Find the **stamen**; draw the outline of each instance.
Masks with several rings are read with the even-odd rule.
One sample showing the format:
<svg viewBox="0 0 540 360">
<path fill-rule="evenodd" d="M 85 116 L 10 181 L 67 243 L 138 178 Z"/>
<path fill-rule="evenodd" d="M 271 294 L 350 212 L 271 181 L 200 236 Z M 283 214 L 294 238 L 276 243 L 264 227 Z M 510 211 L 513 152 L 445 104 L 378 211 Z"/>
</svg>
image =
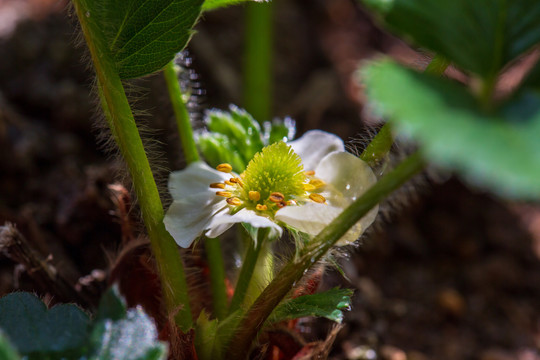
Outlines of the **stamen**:
<svg viewBox="0 0 540 360">
<path fill-rule="evenodd" d="M 242 188 L 244 185 L 244 184 L 242 180 L 240 179 L 242 178 L 232 178 L 228 180 L 232 183 L 234 183 L 240 185 Z"/>
<path fill-rule="evenodd" d="M 237 206 L 242 205 L 242 201 L 240 199 L 236 197 L 231 197 L 233 198 L 227 198 L 226 201 L 229 205 Z"/>
<path fill-rule="evenodd" d="M 225 188 L 225 184 L 223 183 L 211 183 L 209 187 L 211 188 L 218 189 L 223 189 Z"/>
<path fill-rule="evenodd" d="M 224 183 L 230 186 L 234 186 L 235 184 L 229 180 L 225 180 Z"/>
<path fill-rule="evenodd" d="M 260 193 L 257 191 L 249 191 L 248 195 L 249 199 L 255 201 L 259 201 L 260 199 Z"/>
<path fill-rule="evenodd" d="M 303 186 L 304 190 L 309 192 L 314 190 L 317 188 L 314 185 L 310 184 L 303 184 Z"/>
<path fill-rule="evenodd" d="M 271 193 L 268 199 L 273 202 L 275 203 L 279 203 L 283 201 L 285 198 L 285 197 L 282 193 L 278 192 L 274 192 L 272 193 Z"/>
<path fill-rule="evenodd" d="M 262 211 L 266 211 L 268 209 L 266 205 L 258 204 L 256 206 L 256 210 Z"/>
<path fill-rule="evenodd" d="M 288 202 L 282 201 L 276 204 L 279 209 L 280 209 L 288 205 Z"/>
<path fill-rule="evenodd" d="M 313 193 L 309 195 L 309 198 L 313 201 L 319 203 L 325 203 L 326 201 L 325 197 L 319 194 Z"/>
<path fill-rule="evenodd" d="M 232 192 L 228 191 L 218 191 L 217 190 L 216 195 L 229 198 L 233 196 Z"/>
<path fill-rule="evenodd" d="M 218 171 L 226 173 L 230 173 L 232 170 L 232 166 L 230 164 L 226 163 L 221 163 L 223 164 L 219 164 L 216 168 Z"/>
<path fill-rule="evenodd" d="M 322 180 L 320 179 L 311 179 L 309 183 L 310 184 L 314 186 L 316 187 L 314 188 L 319 188 L 327 184 Z"/>
<path fill-rule="evenodd" d="M 313 176 L 315 175 L 315 171 L 313 170 L 308 170 L 310 171 L 306 171 L 303 173 L 307 176 Z"/>
</svg>

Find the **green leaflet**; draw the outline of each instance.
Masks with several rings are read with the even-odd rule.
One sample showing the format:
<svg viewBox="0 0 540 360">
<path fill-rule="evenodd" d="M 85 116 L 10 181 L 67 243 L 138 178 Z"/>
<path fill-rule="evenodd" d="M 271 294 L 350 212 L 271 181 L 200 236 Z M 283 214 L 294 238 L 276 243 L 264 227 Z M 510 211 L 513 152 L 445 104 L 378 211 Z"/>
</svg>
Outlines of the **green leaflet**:
<svg viewBox="0 0 540 360">
<path fill-rule="evenodd" d="M 252 1 L 259 2 L 270 1 L 268 0 L 205 0 L 203 5 L 202 7 L 203 11 L 209 11 L 224 7 L 240 4 Z"/>
<path fill-rule="evenodd" d="M 88 315 L 75 305 L 67 304 L 57 305 L 48 310 L 42 301 L 32 294 L 23 292 L 18 292 L 6 295 L 0 299 L 0 327 L 5 333 L 19 353 L 23 355 L 29 355 L 39 353 L 63 353 L 74 352 L 83 345 L 87 337 L 89 321 Z"/>
<path fill-rule="evenodd" d="M 394 31 L 409 38 L 418 45 L 429 49 L 453 62 L 465 70 L 475 73 L 486 79 L 492 78 L 506 65 L 516 57 L 529 49 L 540 41 L 540 2 L 535 0 L 375 0 L 361 0 L 379 13 L 386 24 Z"/>
<path fill-rule="evenodd" d="M 343 310 L 350 310 L 351 302 L 351 298 L 353 291 L 349 289 L 341 289 L 335 288 L 325 292 L 302 296 L 284 301 L 277 307 L 273 311 L 268 320 L 272 323 L 304 317 L 311 316 L 324 317 L 330 320 L 340 323 L 343 319 Z"/>
<path fill-rule="evenodd" d="M 151 319 L 139 308 L 126 310 L 125 302 L 120 296 L 116 287 L 108 290 L 101 300 L 96 318 L 92 323 L 84 312 L 74 305 L 64 304 L 47 309 L 44 303 L 34 295 L 29 293 L 11 293 L 0 299 L 0 359 L 20 360 L 7 340 L 8 339 L 17 351 L 31 360 L 74 360 L 78 359 L 101 360 L 166 360 L 166 345 L 157 340 L 157 331 Z"/>
<path fill-rule="evenodd" d="M 117 71 L 122 79 L 135 78 L 149 74 L 160 69 L 173 59 L 174 55 L 185 47 L 192 33 L 192 29 L 200 14 L 203 0 L 125 0 L 121 1 L 109 0 L 96 1 L 84 0 L 77 1 L 82 9 L 92 33 L 92 37 L 98 46 L 98 51 L 108 57 L 115 66 Z"/>
<path fill-rule="evenodd" d="M 455 170 L 472 183 L 492 190 L 502 195 L 517 198 L 540 198 L 540 142 L 537 137 L 540 132 L 540 79 L 538 66 L 526 82 L 524 87 L 495 112 L 487 114 L 465 87 L 451 81 L 406 69 L 390 61 L 383 61 L 369 66 L 363 70 L 363 78 L 367 86 L 369 100 L 374 104 L 376 109 L 396 124 L 400 130 L 414 137 L 423 145 L 422 150 L 429 159 L 447 168 Z"/>
</svg>

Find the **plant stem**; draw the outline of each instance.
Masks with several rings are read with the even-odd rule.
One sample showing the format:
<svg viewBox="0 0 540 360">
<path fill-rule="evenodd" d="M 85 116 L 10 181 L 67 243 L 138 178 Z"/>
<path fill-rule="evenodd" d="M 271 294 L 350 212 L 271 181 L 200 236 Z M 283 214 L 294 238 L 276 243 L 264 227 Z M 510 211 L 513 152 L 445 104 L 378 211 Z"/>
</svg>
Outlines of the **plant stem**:
<svg viewBox="0 0 540 360">
<path fill-rule="evenodd" d="M 287 264 L 283 268 L 276 276 L 273 281 L 269 284 L 244 316 L 234 335 L 227 352 L 227 359 L 242 359 L 247 357 L 252 342 L 268 317 L 274 309 L 301 278 L 305 271 L 324 256 L 331 247 L 360 219 L 374 206 L 416 174 L 424 167 L 424 162 L 417 152 L 397 166 L 394 170 L 383 177 L 345 210 L 330 224 L 315 237 L 310 245 L 303 249 L 298 260 Z"/>
<path fill-rule="evenodd" d="M 176 122 L 184 153 L 185 159 L 188 164 L 199 160 L 199 157 L 196 145 L 194 140 L 193 133 L 188 111 L 184 102 L 178 79 L 178 69 L 173 60 L 164 67 L 163 74 L 167 84 L 170 100 L 174 110 Z"/>
<path fill-rule="evenodd" d="M 207 258 L 210 270 L 210 277 L 213 305 L 214 311 L 214 315 L 216 318 L 221 320 L 225 318 L 227 314 L 227 296 L 225 282 L 225 268 L 222 254 L 221 245 L 219 238 L 206 238 L 204 239 Z"/>
<path fill-rule="evenodd" d="M 84 6 L 84 2 L 80 0 L 74 0 L 75 9 L 91 55 L 98 79 L 98 89 L 103 109 L 112 133 L 131 174 L 133 185 L 141 210 L 143 220 L 147 229 L 161 279 L 164 297 L 169 313 L 176 313 L 175 319 L 179 327 L 185 332 L 192 327 L 192 319 L 183 264 L 179 256 L 177 245 L 165 228 L 163 222 L 163 209 L 157 188 L 134 118 L 120 78 L 115 66 L 102 43 L 97 43 L 101 29 L 84 14 L 88 11 Z"/>
<path fill-rule="evenodd" d="M 250 3 L 246 5 L 246 39 L 244 74 L 244 105 L 246 109 L 255 119 L 261 123 L 271 119 L 272 93 L 272 56 L 273 32 L 272 28 L 273 10 L 273 2 L 266 3 Z"/>
<path fill-rule="evenodd" d="M 234 293 L 229 309 L 229 315 L 233 313 L 240 308 L 244 301 L 245 297 L 253 276 L 254 270 L 256 265 L 262 248 L 269 232 L 269 229 L 265 228 L 260 228 L 258 231 L 257 241 L 250 240 L 235 289 Z"/>
</svg>

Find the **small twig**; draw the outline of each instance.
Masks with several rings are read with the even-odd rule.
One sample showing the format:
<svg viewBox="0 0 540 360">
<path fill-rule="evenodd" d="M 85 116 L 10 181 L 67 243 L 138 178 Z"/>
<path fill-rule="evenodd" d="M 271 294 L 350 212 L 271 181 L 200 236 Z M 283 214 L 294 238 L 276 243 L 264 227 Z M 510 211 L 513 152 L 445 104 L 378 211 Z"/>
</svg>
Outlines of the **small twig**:
<svg viewBox="0 0 540 360">
<path fill-rule="evenodd" d="M 26 270 L 29 276 L 34 280 L 36 284 L 62 301 L 69 302 L 75 302 L 85 307 L 93 307 L 92 301 L 82 293 L 77 291 L 71 283 L 57 269 L 52 262 L 52 255 L 45 256 L 34 249 L 30 243 L 16 228 L 13 224 L 6 222 L 4 226 L 0 226 L 0 252 L 13 261 L 22 265 Z"/>
</svg>

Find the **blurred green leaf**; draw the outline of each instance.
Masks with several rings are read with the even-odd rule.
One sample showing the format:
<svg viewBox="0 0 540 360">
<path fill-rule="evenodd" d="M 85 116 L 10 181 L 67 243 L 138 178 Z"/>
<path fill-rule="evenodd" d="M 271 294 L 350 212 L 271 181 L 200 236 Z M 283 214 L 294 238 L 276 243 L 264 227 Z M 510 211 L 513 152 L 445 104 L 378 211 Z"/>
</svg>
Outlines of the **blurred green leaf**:
<svg viewBox="0 0 540 360">
<path fill-rule="evenodd" d="M 423 151 L 428 159 L 447 168 L 455 170 L 474 184 L 488 188 L 502 195 L 519 198 L 540 198 L 540 142 L 537 137 L 540 132 L 540 83 L 537 68 L 521 90 L 494 113 L 485 113 L 466 88 L 452 81 L 416 72 L 402 67 L 390 61 L 383 61 L 364 68 L 363 77 L 367 86 L 369 100 L 374 104 L 376 110 L 380 112 L 398 125 L 398 129 L 412 136 L 421 143 Z"/>
<path fill-rule="evenodd" d="M 121 296 L 117 285 L 113 285 L 103 294 L 100 300 L 98 311 L 96 316 L 95 321 L 105 320 L 106 319 L 115 320 L 119 320 L 125 317 L 127 313 L 127 307 L 125 301 L 122 296 Z"/>
<path fill-rule="evenodd" d="M 324 292 L 310 295 L 306 295 L 284 301 L 273 311 L 268 321 L 273 323 L 288 320 L 309 316 L 324 317 L 330 320 L 340 323 L 343 319 L 343 310 L 350 310 L 351 302 L 351 298 L 353 291 L 349 289 L 341 289 L 335 288 Z"/>
<path fill-rule="evenodd" d="M 255 1 L 256 2 L 264 2 L 265 0 L 205 0 L 202 8 L 204 12 L 205 11 L 209 11 L 224 7 L 241 4 L 247 2 Z"/>
<path fill-rule="evenodd" d="M 92 38 L 99 46 L 98 52 L 109 57 L 114 64 L 121 78 L 125 79 L 143 76 L 159 70 L 174 58 L 175 54 L 184 48 L 192 34 L 192 29 L 200 14 L 203 0 L 105 0 L 101 1 L 79 0 L 81 6 L 92 33 Z"/>
<path fill-rule="evenodd" d="M 8 339 L 2 331 L 0 329 L 0 359 L 5 360 L 21 360 L 21 358 L 20 357 L 12 346 Z"/>
<path fill-rule="evenodd" d="M 21 355 L 54 353 L 63 353 L 73 351 L 82 346 L 86 340 L 88 334 L 89 316 L 76 306 L 69 304 L 61 304 L 48 309 L 42 301 L 33 294 L 22 292 L 7 294 L 0 299 L 0 327 L 9 338 Z M 45 354 L 37 357 L 45 358 Z"/>
<path fill-rule="evenodd" d="M 492 78 L 507 64 L 517 56 L 528 50 L 540 41 L 540 1 L 533 0 L 384 0 L 361 0 L 367 5 L 371 7 L 381 15 L 385 23 L 394 31 L 409 38 L 418 45 L 429 49 L 453 62 L 462 68 L 477 74 L 484 78 Z"/>
<path fill-rule="evenodd" d="M 90 337 L 90 355 L 89 359 L 94 360 L 159 360 L 166 359 L 167 353 L 166 345 L 157 340 L 157 332 L 153 322 L 140 308 L 128 309 L 125 317 L 116 321 L 109 319 L 99 321 L 95 324 Z"/>
</svg>

